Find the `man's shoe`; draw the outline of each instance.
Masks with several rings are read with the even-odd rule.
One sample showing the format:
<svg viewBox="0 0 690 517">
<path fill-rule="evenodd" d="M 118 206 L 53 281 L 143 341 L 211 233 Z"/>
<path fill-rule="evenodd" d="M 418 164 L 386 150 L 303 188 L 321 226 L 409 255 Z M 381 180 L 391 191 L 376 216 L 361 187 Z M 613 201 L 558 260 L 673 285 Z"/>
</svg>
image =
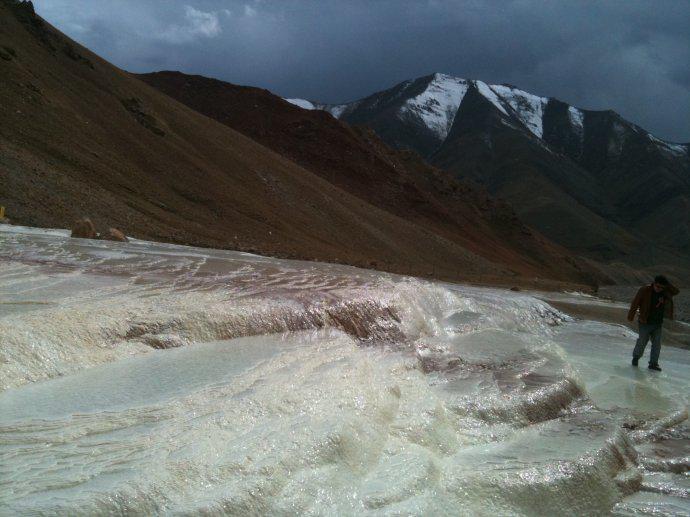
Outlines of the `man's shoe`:
<svg viewBox="0 0 690 517">
<path fill-rule="evenodd" d="M 663 371 L 662 370 L 658 364 L 649 364 L 648 368 L 651 370 L 659 371 Z"/>
<path fill-rule="evenodd" d="M 636 367 L 638 366 L 638 362 L 639 358 L 637 357 L 633 357 L 632 360 L 632 365 Z"/>
</svg>

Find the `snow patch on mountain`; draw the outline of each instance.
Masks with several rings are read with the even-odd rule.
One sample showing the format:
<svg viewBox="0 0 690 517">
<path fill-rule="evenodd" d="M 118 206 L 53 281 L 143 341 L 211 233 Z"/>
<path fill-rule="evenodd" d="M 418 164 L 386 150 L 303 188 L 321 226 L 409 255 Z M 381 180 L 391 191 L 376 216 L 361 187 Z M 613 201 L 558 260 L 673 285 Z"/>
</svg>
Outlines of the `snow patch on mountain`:
<svg viewBox="0 0 690 517">
<path fill-rule="evenodd" d="M 489 85 L 481 81 L 476 80 L 478 81 L 474 81 L 476 87 L 480 94 L 484 96 L 488 100 L 504 114 L 509 115 L 505 108 L 503 106 L 500 99 L 496 93 L 492 89 Z"/>
<path fill-rule="evenodd" d="M 291 99 L 287 98 L 286 101 L 292 104 L 304 109 L 311 110 L 318 109 L 316 105 L 310 101 L 304 99 L 294 98 Z"/>
<path fill-rule="evenodd" d="M 582 134 L 584 130 L 584 112 L 572 106 L 568 106 L 568 114 L 571 124 L 579 134 Z"/>
<path fill-rule="evenodd" d="M 343 113 L 352 109 L 359 103 L 352 103 L 350 104 L 341 104 L 328 106 L 324 109 L 332 114 L 336 118 L 340 118 Z"/>
<path fill-rule="evenodd" d="M 543 136 L 543 115 L 548 99 L 543 97 L 540 97 L 507 85 L 492 85 L 490 88 L 505 102 L 513 109 L 520 120 L 534 135 L 541 139 Z"/>
<path fill-rule="evenodd" d="M 660 148 L 673 154 L 680 155 L 684 155 L 688 154 L 688 145 L 678 144 L 674 143 L 670 143 L 657 138 L 650 134 L 648 134 L 649 139 L 653 142 Z"/>
<path fill-rule="evenodd" d="M 429 83 L 425 90 L 420 94 L 407 100 L 400 109 L 399 115 L 406 116 L 412 115 L 420 118 L 424 124 L 428 128 L 442 140 L 447 137 L 458 109 L 468 89 L 468 82 L 463 79 L 437 73 Z"/>
<path fill-rule="evenodd" d="M 612 125 L 612 132 L 608 142 L 607 153 L 610 156 L 620 156 L 623 146 L 625 140 L 626 132 L 626 127 L 618 121 L 614 121 Z"/>
<path fill-rule="evenodd" d="M 288 102 L 301 108 L 308 110 L 320 110 L 328 112 L 336 118 L 340 118 L 345 112 L 348 112 L 356 108 L 360 101 L 350 103 L 331 105 L 332 104 L 315 103 L 308 100 L 296 98 L 283 98 Z"/>
</svg>

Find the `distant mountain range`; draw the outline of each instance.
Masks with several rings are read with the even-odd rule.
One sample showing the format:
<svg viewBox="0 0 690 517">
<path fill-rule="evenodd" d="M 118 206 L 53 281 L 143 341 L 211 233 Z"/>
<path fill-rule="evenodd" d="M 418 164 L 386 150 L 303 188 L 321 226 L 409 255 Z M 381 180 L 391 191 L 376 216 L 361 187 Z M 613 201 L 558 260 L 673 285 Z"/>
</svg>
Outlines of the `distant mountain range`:
<svg viewBox="0 0 690 517">
<path fill-rule="evenodd" d="M 583 110 L 553 98 L 537 96 L 510 85 L 494 85 L 437 73 L 402 83 L 354 102 L 332 105 L 298 99 L 287 100 L 303 108 L 323 110 L 348 123 L 370 127 L 393 148 L 414 150 L 431 164 L 450 172 L 455 178 L 471 180 L 484 186 L 492 193 L 509 201 L 523 220 L 553 240 L 584 256 L 613 265 L 608 271 L 615 276 L 621 272 L 621 262 L 635 268 L 660 267 L 677 272 L 690 268 L 690 146 L 686 143 L 665 142 L 612 111 Z"/>
</svg>

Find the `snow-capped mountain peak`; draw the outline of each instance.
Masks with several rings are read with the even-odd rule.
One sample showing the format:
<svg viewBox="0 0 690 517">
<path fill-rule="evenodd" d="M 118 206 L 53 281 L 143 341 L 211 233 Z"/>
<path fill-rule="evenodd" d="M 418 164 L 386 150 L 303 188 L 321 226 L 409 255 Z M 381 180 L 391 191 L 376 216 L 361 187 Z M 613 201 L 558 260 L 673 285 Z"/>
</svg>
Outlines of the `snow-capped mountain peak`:
<svg viewBox="0 0 690 517">
<path fill-rule="evenodd" d="M 397 96 L 403 99 L 397 110 L 397 115 L 403 120 L 416 119 L 441 141 L 447 137 L 458 110 L 468 90 L 472 86 L 498 110 L 505 116 L 516 116 L 530 132 L 540 139 L 543 134 L 543 112 L 548 99 L 534 95 L 514 87 L 505 85 L 491 85 L 479 80 L 469 80 L 441 73 L 436 73 L 428 77 L 404 82 L 397 86 Z M 361 101 L 335 105 L 322 104 L 302 99 L 285 99 L 289 102 L 305 109 L 321 109 L 329 112 L 337 118 L 354 110 Z M 427 79 L 423 89 L 406 98 L 405 92 L 423 79 Z M 369 103 L 372 107 L 379 103 L 373 98 Z"/>
<path fill-rule="evenodd" d="M 458 78 L 443 74 L 436 73 L 423 92 L 406 100 L 399 110 L 400 117 L 413 116 L 419 117 L 427 127 L 441 139 L 445 139 L 449 132 L 458 109 L 469 87 L 469 82 L 464 79 Z"/>
<path fill-rule="evenodd" d="M 543 117 L 548 98 L 538 96 L 508 85 L 491 85 L 479 80 L 469 80 L 439 73 L 435 73 L 423 92 L 406 100 L 399 110 L 399 116 L 418 116 L 425 125 L 442 140 L 447 137 L 458 109 L 470 86 L 474 86 L 480 94 L 488 100 L 498 111 L 507 116 L 515 116 L 532 134 L 541 139 L 543 135 Z"/>
<path fill-rule="evenodd" d="M 459 109 L 469 89 L 473 88 L 497 110 L 506 125 L 524 130 L 526 134 L 538 139 L 545 146 L 544 137 L 545 115 L 551 102 L 559 103 L 554 99 L 536 95 L 507 84 L 492 85 L 479 80 L 465 79 L 441 73 L 405 81 L 391 88 L 354 102 L 339 104 L 324 104 L 301 99 L 285 99 L 293 104 L 305 109 L 319 109 L 329 112 L 335 117 L 350 121 L 353 115 L 356 123 L 365 123 L 378 113 L 386 113 L 404 125 L 414 127 L 414 134 L 420 131 L 425 134 L 428 149 L 432 150 L 439 145 L 448 137 Z M 566 119 L 573 134 L 582 141 L 585 131 L 585 110 L 567 105 Z M 665 142 L 644 131 L 661 152 L 677 155 L 689 155 L 688 145 Z M 612 140 L 617 139 L 614 130 Z"/>
</svg>

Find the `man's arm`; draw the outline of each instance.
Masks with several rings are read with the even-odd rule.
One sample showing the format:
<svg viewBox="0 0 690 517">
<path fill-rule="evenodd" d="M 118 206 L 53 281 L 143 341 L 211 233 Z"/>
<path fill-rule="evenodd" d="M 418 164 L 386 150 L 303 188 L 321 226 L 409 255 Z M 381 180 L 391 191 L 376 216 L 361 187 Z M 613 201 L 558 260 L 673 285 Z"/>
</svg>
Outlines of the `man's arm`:
<svg viewBox="0 0 690 517">
<path fill-rule="evenodd" d="M 643 288 L 640 288 L 637 293 L 631 304 L 628 314 L 628 321 L 632 322 L 639 307 Z"/>
</svg>

